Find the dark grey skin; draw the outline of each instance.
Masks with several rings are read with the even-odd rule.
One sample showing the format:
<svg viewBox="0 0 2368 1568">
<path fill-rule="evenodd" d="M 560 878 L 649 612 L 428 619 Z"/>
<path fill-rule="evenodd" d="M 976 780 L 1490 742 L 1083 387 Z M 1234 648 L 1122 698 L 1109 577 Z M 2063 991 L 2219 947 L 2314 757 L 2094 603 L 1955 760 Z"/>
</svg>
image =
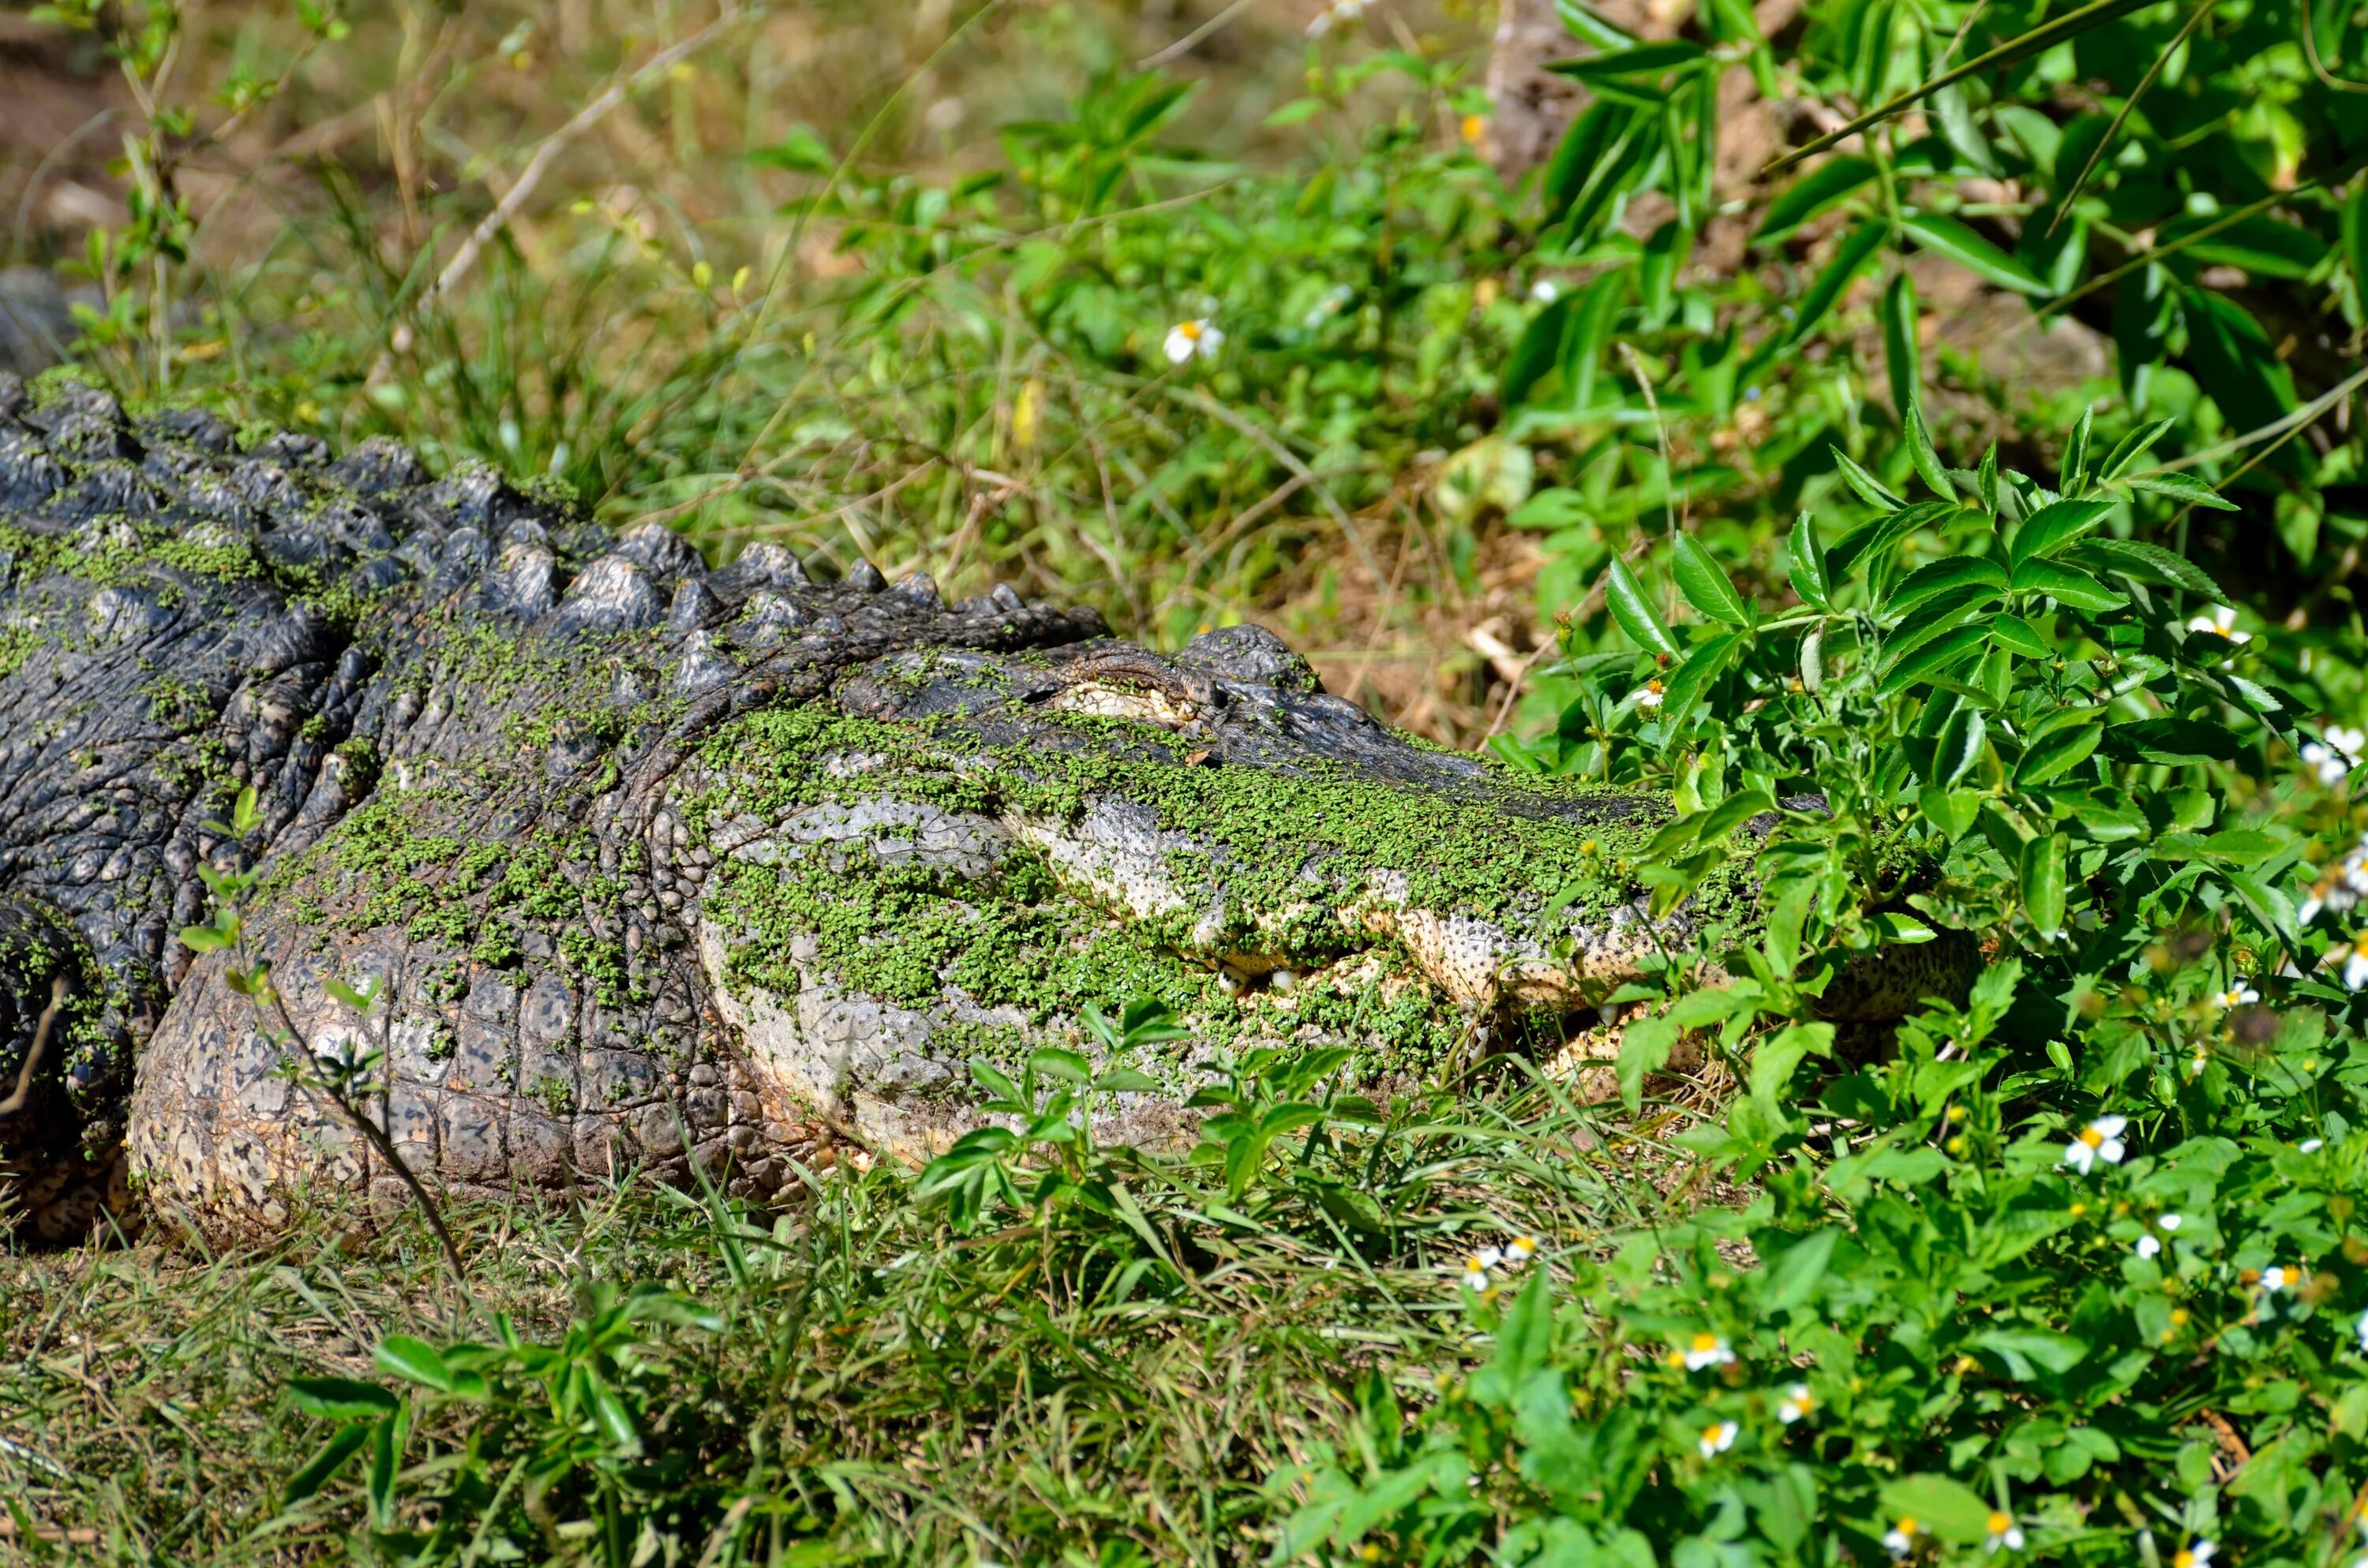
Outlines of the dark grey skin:
<svg viewBox="0 0 2368 1568">
<path fill-rule="evenodd" d="M 370 442 L 336 460 L 316 439 L 282 435 L 244 447 L 211 415 L 181 412 L 131 423 L 105 393 L 74 388 L 39 399 L 0 376 L 0 1189 L 21 1229 L 51 1242 L 154 1216 L 222 1237 L 271 1232 L 308 1204 L 349 1189 L 399 1200 L 399 1182 L 290 1071 L 287 1032 L 227 983 L 234 955 L 193 956 L 177 934 L 210 915 L 201 866 L 260 871 L 243 961 L 270 964 L 301 1049 L 380 1054 L 370 1105 L 425 1180 L 460 1193 L 549 1193 L 636 1168 L 682 1182 L 696 1160 L 735 1194 L 761 1203 L 793 1180 L 792 1162 L 839 1138 L 923 1153 L 965 1126 L 951 1023 L 1074 1039 L 1066 1025 L 946 997 L 922 1007 L 889 1006 L 806 964 L 790 990 L 742 983 L 705 890 L 719 857 L 808 853 L 932 857 L 985 890 L 1013 855 L 1044 857 L 1112 922 L 1158 919 L 1179 960 L 1257 980 L 1283 961 L 1243 949 L 1247 915 L 1202 952 L 1171 915 L 1179 903 L 1224 903 L 1222 845 L 1209 882 L 1167 886 L 1180 847 L 1143 805 L 1107 800 L 1057 823 L 989 804 L 943 807 L 943 776 L 966 748 L 1101 745 L 1166 764 L 1345 777 L 1500 816 L 1507 835 L 1661 821 L 1661 801 L 1542 795 L 1474 761 L 1414 744 L 1322 691 L 1306 664 L 1265 632 L 1234 628 L 1166 658 L 1111 641 L 1099 616 L 995 594 L 947 606 L 925 576 L 889 585 L 869 565 L 825 585 L 780 547 L 757 544 L 715 571 L 658 523 L 614 535 L 473 469 L 432 481 L 406 451 Z M 1620 904 L 1556 948 L 1505 918 L 1413 906 L 1361 902 L 1354 942 L 1415 954 L 1417 977 L 1465 1014 L 1625 973 L 1653 944 L 1640 911 Z M 861 798 L 725 834 L 685 826 L 735 796 L 734 722 L 800 707 L 913 725 L 954 761 L 927 763 L 937 794 L 888 778 Z M 1859 1015 L 1887 1017 L 1956 972 L 1921 953 L 1906 969 L 1855 976 Z M 251 786 L 263 824 L 236 842 L 214 827 Z M 365 1017 L 329 996 L 329 981 L 380 983 L 381 1006 Z M 1076 738 L 1062 712 L 1115 717 L 1134 738 Z M 1178 1114 L 1171 1102 L 1138 1108 L 1132 1135 L 1173 1135 Z"/>
</svg>

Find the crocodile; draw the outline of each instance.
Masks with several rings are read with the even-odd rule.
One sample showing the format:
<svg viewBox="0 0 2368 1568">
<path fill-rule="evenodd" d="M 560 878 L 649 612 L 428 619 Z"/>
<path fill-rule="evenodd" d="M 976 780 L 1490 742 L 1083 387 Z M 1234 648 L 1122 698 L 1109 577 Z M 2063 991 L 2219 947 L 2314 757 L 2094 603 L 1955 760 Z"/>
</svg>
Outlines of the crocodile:
<svg viewBox="0 0 2368 1568">
<path fill-rule="evenodd" d="M 833 574 L 759 538 L 715 568 L 660 518 L 612 530 L 479 464 L 434 476 L 401 444 L 239 431 L 200 408 L 128 413 L 107 392 L 55 373 L 32 386 L 0 376 L 0 1195 L 19 1233 L 51 1241 L 158 1220 L 223 1239 L 268 1233 L 327 1198 L 400 1199 L 399 1176 L 319 1091 L 318 1063 L 359 1074 L 363 1101 L 406 1166 L 448 1192 L 512 1198 L 638 1171 L 766 1204 L 841 1149 L 926 1154 L 981 1121 L 972 1062 L 1014 1068 L 1049 1043 L 1108 1058 L 1091 1012 L 1149 998 L 1183 1019 L 1189 1039 L 1150 1049 L 1108 1114 L 1113 1137 L 1185 1137 L 1190 1087 L 1203 1062 L 1259 1045 L 1349 1044 L 1363 1081 L 1385 1084 L 1497 1049 L 1563 1050 L 1671 938 L 1750 919 L 1750 887 L 1727 871 L 1656 921 L 1634 878 L 1641 848 L 1673 815 L 1665 798 L 1534 778 L 1400 734 L 1323 688 L 1309 663 L 1254 625 L 1216 629 L 1167 655 L 1116 640 L 1097 612 L 1027 601 L 1008 586 L 950 604 L 925 574 L 892 582 L 862 560 Z M 1965 966 L 1939 949 L 1847 971 L 1827 1000 L 1838 1017 L 1890 1017 Z M 236 949 L 198 952 L 180 935 L 211 915 L 210 872 L 250 877 Z M 286 1010 L 259 1008 L 244 976 L 263 968 Z"/>
</svg>

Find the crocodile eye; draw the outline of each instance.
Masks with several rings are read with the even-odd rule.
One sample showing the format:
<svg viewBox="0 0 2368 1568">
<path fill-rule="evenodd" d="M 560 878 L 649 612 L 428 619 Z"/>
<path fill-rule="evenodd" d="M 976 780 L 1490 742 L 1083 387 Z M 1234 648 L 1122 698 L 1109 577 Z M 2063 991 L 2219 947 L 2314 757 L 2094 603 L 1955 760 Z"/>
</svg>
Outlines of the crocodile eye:
<svg viewBox="0 0 2368 1568">
<path fill-rule="evenodd" d="M 1064 686 L 1044 705 L 1053 710 L 1148 723 L 1178 730 L 1197 721 L 1200 713 L 1190 700 L 1162 691 L 1087 678 Z"/>
</svg>

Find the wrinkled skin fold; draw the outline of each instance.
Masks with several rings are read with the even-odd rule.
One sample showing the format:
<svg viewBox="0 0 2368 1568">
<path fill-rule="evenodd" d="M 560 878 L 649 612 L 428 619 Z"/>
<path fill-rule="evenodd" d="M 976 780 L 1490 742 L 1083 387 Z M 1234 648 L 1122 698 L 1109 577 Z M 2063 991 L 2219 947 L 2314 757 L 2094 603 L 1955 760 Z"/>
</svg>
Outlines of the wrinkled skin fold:
<svg viewBox="0 0 2368 1568">
<path fill-rule="evenodd" d="M 1674 933 L 1751 919 L 1748 886 L 1716 882 L 1656 930 L 1622 862 L 1669 814 L 1660 800 L 1533 783 L 1397 735 L 1321 689 L 1307 664 L 1254 627 L 1214 632 L 1166 658 L 1113 640 L 1098 616 L 994 594 L 948 606 L 925 576 L 889 584 L 867 565 L 826 584 L 766 543 L 715 570 L 658 523 L 613 534 L 472 469 L 434 481 L 400 448 L 370 442 L 340 458 L 300 435 L 242 445 L 211 416 L 181 411 L 132 422 L 105 394 L 68 385 L 38 398 L 0 377 L 0 1100 L 21 1077 L 23 1102 L 0 1119 L 0 1187 L 19 1226 L 53 1241 L 152 1214 L 224 1238 L 271 1231 L 324 1195 L 402 1190 L 329 1108 L 292 1079 L 284 1045 L 230 983 L 231 954 L 194 959 L 176 933 L 208 914 L 202 866 L 256 870 L 247 961 L 268 961 L 305 1051 L 371 1056 L 371 1106 L 414 1168 L 448 1191 L 548 1194 L 636 1167 L 681 1182 L 696 1162 L 740 1197 L 769 1199 L 818 1145 L 845 1135 L 921 1154 L 974 1124 L 966 1062 L 1078 1040 L 1082 1009 L 1157 996 L 1193 1026 L 1192 1044 L 1143 1068 L 1175 1091 L 1133 1096 L 1115 1134 L 1179 1137 L 1195 1060 L 1256 1041 L 1345 1041 L 1373 1082 L 1495 1046 L 1546 1047 Z M 1879 1018 L 1951 983 L 1962 958 L 1927 953 L 1850 978 L 1849 1009 Z M 251 786 L 264 822 L 235 841 L 219 824 Z M 333 998 L 331 982 L 380 988 L 367 1017 Z"/>
</svg>

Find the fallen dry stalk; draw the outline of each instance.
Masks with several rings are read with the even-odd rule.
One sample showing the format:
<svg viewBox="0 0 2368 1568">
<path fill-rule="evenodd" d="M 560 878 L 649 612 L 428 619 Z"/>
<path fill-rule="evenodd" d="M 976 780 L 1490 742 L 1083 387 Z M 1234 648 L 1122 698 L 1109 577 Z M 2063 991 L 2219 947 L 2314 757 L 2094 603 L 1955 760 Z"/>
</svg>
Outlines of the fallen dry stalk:
<svg viewBox="0 0 2368 1568">
<path fill-rule="evenodd" d="M 542 139 L 516 181 L 464 240 L 425 296 L 431 304 L 449 292 L 473 269 L 484 248 L 511 222 L 565 147 L 613 111 L 633 91 L 744 19 L 758 13 L 728 3 L 714 22 L 656 53 L 634 71 L 621 74 L 562 126 Z"/>
</svg>

